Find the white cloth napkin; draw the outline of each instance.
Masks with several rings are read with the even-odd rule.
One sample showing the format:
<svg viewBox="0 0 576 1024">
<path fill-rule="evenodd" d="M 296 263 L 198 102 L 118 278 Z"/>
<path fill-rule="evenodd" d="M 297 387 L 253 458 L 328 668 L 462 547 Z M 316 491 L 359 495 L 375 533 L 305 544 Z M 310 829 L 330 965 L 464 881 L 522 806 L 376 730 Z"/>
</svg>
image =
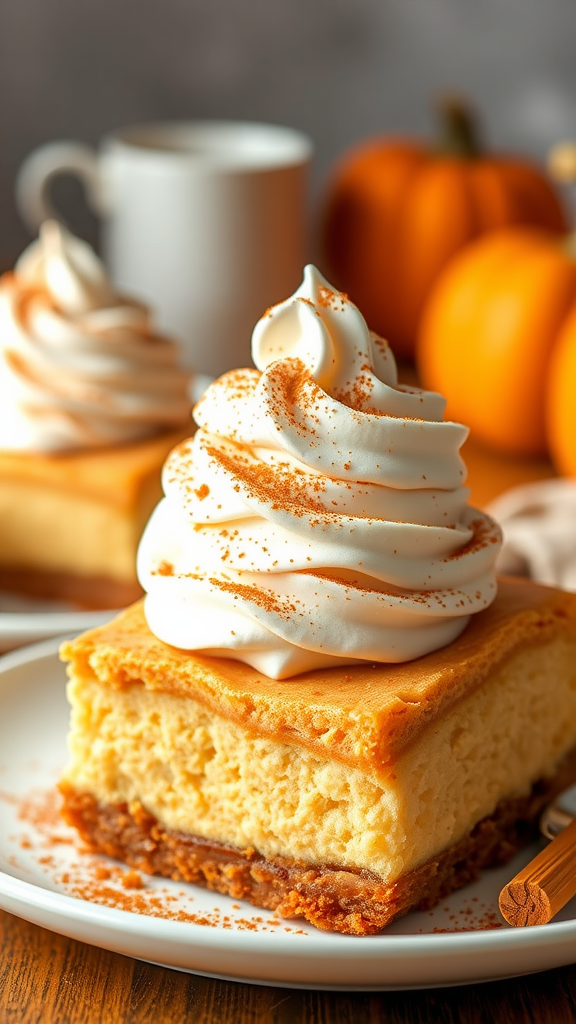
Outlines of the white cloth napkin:
<svg viewBox="0 0 576 1024">
<path fill-rule="evenodd" d="M 528 576 L 541 583 L 576 592 L 576 479 L 552 479 L 518 487 L 506 492 L 491 503 L 486 510 L 501 524 L 504 534 L 504 544 L 497 563 L 497 571 L 503 574 Z"/>
</svg>

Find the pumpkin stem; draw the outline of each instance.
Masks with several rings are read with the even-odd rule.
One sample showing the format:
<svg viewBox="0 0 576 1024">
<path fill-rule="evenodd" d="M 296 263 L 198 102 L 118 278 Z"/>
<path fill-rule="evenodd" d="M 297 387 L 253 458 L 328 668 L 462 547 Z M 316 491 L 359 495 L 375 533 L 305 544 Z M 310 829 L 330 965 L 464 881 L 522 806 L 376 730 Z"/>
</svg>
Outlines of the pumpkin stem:
<svg viewBox="0 0 576 1024">
<path fill-rule="evenodd" d="M 470 159 L 480 156 L 482 152 L 479 136 L 477 119 L 465 101 L 455 96 L 448 96 L 441 99 L 438 106 L 442 130 L 439 149 L 446 154 Z"/>
</svg>

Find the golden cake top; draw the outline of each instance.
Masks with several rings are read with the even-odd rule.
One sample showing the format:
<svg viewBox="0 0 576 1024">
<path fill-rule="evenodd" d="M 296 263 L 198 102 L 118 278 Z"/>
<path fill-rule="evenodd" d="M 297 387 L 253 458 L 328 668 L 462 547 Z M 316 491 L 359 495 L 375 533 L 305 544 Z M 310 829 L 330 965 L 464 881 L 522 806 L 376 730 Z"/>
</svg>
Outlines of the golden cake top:
<svg viewBox="0 0 576 1024">
<path fill-rule="evenodd" d="M 245 664 L 228 659 L 194 655 L 159 641 L 147 627 L 141 603 L 130 607 L 111 622 L 62 645 L 62 658 L 71 661 L 75 673 L 94 675 L 105 685 L 120 687 L 144 684 L 148 689 L 191 697 L 220 715 L 257 734 L 300 745 L 335 760 L 378 771 L 392 764 L 399 754 L 416 739 L 428 724 L 439 718 L 484 681 L 518 649 L 551 641 L 557 636 L 568 634 L 576 640 L 576 595 L 520 580 L 502 579 L 495 603 L 474 618 L 464 632 L 449 646 L 402 665 L 380 663 L 315 670 L 284 681 L 272 679 Z"/>
<path fill-rule="evenodd" d="M 132 509 L 138 504 L 143 482 L 153 476 L 156 490 L 160 493 L 159 469 L 168 453 L 182 438 L 183 430 L 179 429 L 130 443 L 88 451 L 71 451 L 48 454 L 0 451 L 0 481 L 18 481 L 26 485 L 39 485 L 122 508 Z"/>
</svg>

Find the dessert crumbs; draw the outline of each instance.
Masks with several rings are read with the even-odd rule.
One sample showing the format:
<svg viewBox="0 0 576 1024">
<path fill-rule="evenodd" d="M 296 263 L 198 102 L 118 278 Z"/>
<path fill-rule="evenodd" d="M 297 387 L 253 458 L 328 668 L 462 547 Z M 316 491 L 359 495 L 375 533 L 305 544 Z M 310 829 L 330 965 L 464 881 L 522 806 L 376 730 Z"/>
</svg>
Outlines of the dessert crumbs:
<svg viewBox="0 0 576 1024">
<path fill-rule="evenodd" d="M 0 800 L 16 808 L 19 821 L 33 831 L 10 836 L 10 840 L 29 855 L 31 850 L 37 864 L 70 896 L 109 907 L 143 915 L 218 929 L 260 932 L 268 932 L 280 929 L 293 935 L 308 935 L 304 929 L 293 927 L 275 917 L 265 918 L 260 914 L 248 917 L 224 914 L 217 906 L 207 911 L 197 911 L 178 905 L 184 898 L 188 904 L 195 902 L 193 892 L 180 889 L 174 892 L 158 878 L 144 875 L 92 852 L 71 829 L 67 832 L 60 816 L 61 799 L 57 789 L 35 790 L 23 796 L 0 791 Z M 70 847 L 65 865 L 54 850 Z M 9 855 L 8 862 L 15 870 L 22 867 L 16 855 Z M 243 908 L 237 903 L 232 903 L 229 908 L 237 913 Z"/>
<path fill-rule="evenodd" d="M 121 882 L 124 889 L 140 889 L 144 888 L 145 884 L 139 872 L 133 870 L 122 873 Z"/>
<path fill-rule="evenodd" d="M 485 907 L 482 913 L 478 913 L 479 908 L 473 911 L 470 908 L 461 910 L 455 914 L 450 915 L 449 921 L 452 922 L 451 926 L 441 927 L 437 926 L 432 929 L 432 934 L 459 933 L 477 931 L 502 929 L 504 925 L 497 912 L 492 909 Z"/>
<path fill-rule="evenodd" d="M 443 906 L 442 911 L 447 915 L 447 922 L 445 926 L 434 926 L 427 934 L 445 934 L 500 929 L 505 927 L 499 914 L 492 906 L 486 904 L 477 897 L 472 897 L 469 904 L 465 904 L 461 908 L 455 909 L 451 906 Z M 433 910 L 428 912 L 428 917 L 434 917 L 437 911 Z M 426 933 L 421 928 L 420 933 Z"/>
</svg>

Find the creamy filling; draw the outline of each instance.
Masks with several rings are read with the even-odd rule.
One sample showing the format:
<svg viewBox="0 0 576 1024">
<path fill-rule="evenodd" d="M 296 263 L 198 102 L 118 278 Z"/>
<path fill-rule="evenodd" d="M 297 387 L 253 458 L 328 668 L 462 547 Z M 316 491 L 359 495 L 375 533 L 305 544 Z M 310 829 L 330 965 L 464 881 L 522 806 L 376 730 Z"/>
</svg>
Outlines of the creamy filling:
<svg viewBox="0 0 576 1024">
<path fill-rule="evenodd" d="M 199 432 L 172 453 L 163 471 L 164 498 L 152 516 L 140 546 L 138 564 L 140 582 L 147 592 L 146 616 L 151 629 L 160 639 L 182 648 L 239 658 L 271 677 L 284 678 L 313 668 L 364 661 L 407 661 L 449 643 L 462 631 L 472 614 L 489 605 L 496 593 L 494 565 L 500 542 L 499 528 L 485 515 L 469 507 L 464 465 L 458 452 L 468 432 L 462 425 L 443 421 L 444 401 L 441 396 L 398 385 L 395 362 L 387 343 L 370 332 L 358 309 L 310 266 L 295 296 L 266 312 L 253 333 L 253 355 L 257 369 L 232 371 L 214 383 L 194 410 Z"/>
<path fill-rule="evenodd" d="M 95 447 L 133 441 L 186 422 L 190 408 L 188 393 L 189 375 L 179 367 L 177 345 L 155 332 L 148 308 L 114 293 L 102 265 L 90 247 L 51 220 L 43 225 L 39 238 L 21 257 L 14 270 L 0 279 L 0 449 L 27 451 L 52 451 Z"/>
<path fill-rule="evenodd" d="M 516 651 L 481 685 L 438 720 L 436 716 L 414 744 L 379 772 L 321 757 L 301 746 L 254 734 L 203 707 L 193 698 L 149 690 L 140 682 L 115 688 L 93 677 L 72 675 L 68 693 L 72 705 L 71 760 L 64 779 L 81 791 L 90 792 L 106 806 L 138 801 L 167 828 L 253 849 L 266 856 L 277 855 L 373 871 L 390 883 L 461 840 L 483 816 L 491 815 L 502 799 L 527 794 L 535 781 L 554 772 L 561 757 L 576 744 L 576 646 L 573 640 L 565 639 L 541 646 L 528 645 Z"/>
<path fill-rule="evenodd" d="M 105 576 L 120 582 L 135 582 L 135 557 L 140 536 L 149 511 L 157 497 L 159 488 L 157 480 L 151 478 L 142 482 L 137 507 L 124 508 L 108 501 L 56 488 L 50 488 L 34 482 L 3 480 L 0 487 L 0 569 L 28 569 L 46 572 L 68 573 L 90 577 Z"/>
</svg>

